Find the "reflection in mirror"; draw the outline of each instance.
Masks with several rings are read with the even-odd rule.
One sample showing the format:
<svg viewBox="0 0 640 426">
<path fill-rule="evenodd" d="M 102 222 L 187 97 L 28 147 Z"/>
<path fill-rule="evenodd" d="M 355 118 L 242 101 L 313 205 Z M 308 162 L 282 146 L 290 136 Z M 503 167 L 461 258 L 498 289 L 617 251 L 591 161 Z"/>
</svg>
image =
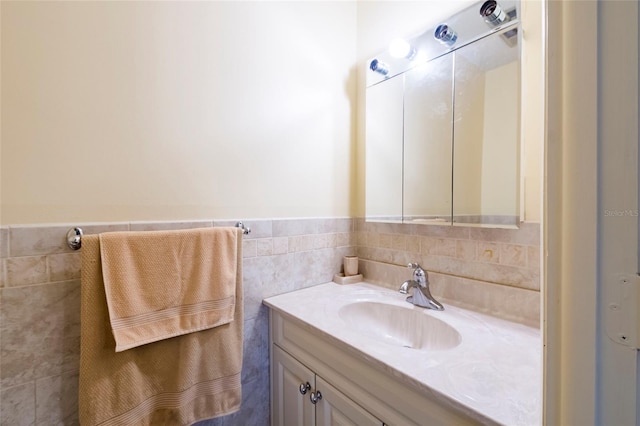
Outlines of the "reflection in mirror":
<svg viewBox="0 0 640 426">
<path fill-rule="evenodd" d="M 404 88 L 403 75 L 379 83 L 367 89 L 366 98 L 366 137 L 367 141 L 366 152 L 366 212 L 368 221 L 381 221 L 390 222 L 402 220 L 403 133 L 403 96 Z"/>
<path fill-rule="evenodd" d="M 405 73 L 404 121 L 404 222 L 449 222 L 451 216 L 452 184 L 451 180 L 452 156 L 451 144 L 453 111 L 452 100 L 453 55 L 445 55 L 413 69 Z"/>
<path fill-rule="evenodd" d="M 518 36 L 511 30 L 512 38 L 507 42 L 504 34 L 494 34 L 455 51 L 454 146 L 453 190 L 453 222 L 458 223 L 476 223 L 500 225 L 518 225 L 519 219 L 520 112 L 520 73 L 518 44 L 513 42 Z"/>
</svg>

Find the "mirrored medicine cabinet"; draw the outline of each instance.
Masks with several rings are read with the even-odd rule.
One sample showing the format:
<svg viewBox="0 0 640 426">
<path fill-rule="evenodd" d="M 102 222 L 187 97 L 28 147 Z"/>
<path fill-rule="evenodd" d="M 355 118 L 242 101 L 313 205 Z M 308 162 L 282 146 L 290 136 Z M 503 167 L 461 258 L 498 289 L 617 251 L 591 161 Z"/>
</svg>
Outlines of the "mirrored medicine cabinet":
<svg viewBox="0 0 640 426">
<path fill-rule="evenodd" d="M 519 1 L 484 1 L 467 8 L 435 27 L 406 41 L 395 40 L 387 51 L 368 61 L 366 99 L 366 220 L 383 222 L 434 223 L 472 226 L 517 227 L 520 221 L 520 151 L 520 58 Z"/>
</svg>

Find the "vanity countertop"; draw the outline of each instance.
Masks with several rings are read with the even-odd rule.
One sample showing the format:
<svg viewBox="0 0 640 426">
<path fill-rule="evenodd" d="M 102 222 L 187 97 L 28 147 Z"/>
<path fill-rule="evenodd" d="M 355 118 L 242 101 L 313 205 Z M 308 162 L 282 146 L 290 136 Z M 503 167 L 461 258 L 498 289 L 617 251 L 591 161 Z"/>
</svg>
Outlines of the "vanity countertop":
<svg viewBox="0 0 640 426">
<path fill-rule="evenodd" d="M 394 371 L 394 375 L 415 388 L 437 392 L 453 406 L 475 417 L 482 423 L 493 423 L 508 425 L 540 425 L 542 415 L 542 344 L 540 330 L 445 304 L 445 311 L 432 311 L 410 305 L 402 294 L 368 283 L 345 285 L 327 283 L 305 289 L 268 298 L 263 302 L 271 308 L 309 325 L 362 353 L 367 361 L 382 369 Z M 388 344 L 366 336 L 349 327 L 338 313 L 343 306 L 362 301 L 378 302 L 416 309 L 443 321 L 456 329 L 461 334 L 461 343 L 452 349 L 423 351 Z"/>
</svg>

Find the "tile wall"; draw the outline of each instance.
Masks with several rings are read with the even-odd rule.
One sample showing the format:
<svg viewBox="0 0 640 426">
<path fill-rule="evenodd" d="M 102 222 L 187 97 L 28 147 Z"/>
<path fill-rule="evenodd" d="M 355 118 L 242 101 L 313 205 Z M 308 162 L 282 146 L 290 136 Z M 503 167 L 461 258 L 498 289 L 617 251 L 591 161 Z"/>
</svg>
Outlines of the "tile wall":
<svg viewBox="0 0 640 426">
<path fill-rule="evenodd" d="M 405 266 L 411 262 L 417 262 L 429 272 L 432 294 L 443 301 L 535 327 L 540 326 L 540 223 L 521 223 L 519 229 L 509 229 L 434 225 L 374 223 L 356 220 L 355 225 L 361 270 L 367 280 L 396 290 L 403 281 L 411 278 L 411 271 Z"/>
<path fill-rule="evenodd" d="M 77 425 L 77 387 L 80 339 L 80 253 L 70 250 L 66 245 L 65 234 L 71 226 L 81 226 L 86 234 L 111 231 L 177 229 L 217 226 L 233 226 L 234 221 L 197 221 L 193 222 L 152 222 L 0 227 L 0 424 L 9 426 L 34 425 Z M 261 303 L 262 298 L 329 281 L 340 268 L 343 256 L 356 254 L 353 219 L 339 219 L 269 220 L 244 221 L 252 230 L 243 243 L 243 271 L 245 299 L 245 347 L 243 371 L 243 403 L 241 411 L 229 416 L 203 422 L 200 426 L 269 425 L 269 386 L 268 313 Z"/>
<path fill-rule="evenodd" d="M 420 262 L 429 272 L 434 295 L 447 302 L 538 327 L 540 311 L 540 233 L 538 224 L 523 224 L 516 230 L 426 225 L 367 223 L 360 219 L 337 218 L 333 219 L 289 219 L 244 221 L 252 230 L 243 243 L 243 269 L 245 300 L 245 347 L 243 373 L 244 402 L 241 411 L 233 415 L 200 423 L 200 426 L 269 425 L 268 313 L 261 303 L 263 298 L 329 281 L 340 270 L 343 256 L 357 254 L 360 258 L 360 267 L 368 281 L 395 289 L 412 275 L 405 265 L 410 262 Z M 0 228 L 0 425 L 77 425 L 77 386 L 79 355 L 80 254 L 66 247 L 65 234 L 71 226 L 81 226 L 86 234 L 112 231 L 177 229 L 217 226 L 233 226 L 235 221 L 195 221 L 191 222 L 145 222 L 40 226 L 16 226 Z"/>
</svg>

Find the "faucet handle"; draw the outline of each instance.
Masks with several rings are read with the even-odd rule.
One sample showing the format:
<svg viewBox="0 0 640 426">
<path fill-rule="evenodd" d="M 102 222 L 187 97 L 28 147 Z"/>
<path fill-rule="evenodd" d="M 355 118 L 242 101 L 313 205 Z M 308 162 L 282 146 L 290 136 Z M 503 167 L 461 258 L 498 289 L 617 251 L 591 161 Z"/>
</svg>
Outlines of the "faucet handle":
<svg viewBox="0 0 640 426">
<path fill-rule="evenodd" d="M 413 280 L 417 282 L 421 286 L 419 287 L 424 287 L 428 285 L 428 275 L 426 271 L 417 263 L 409 263 L 408 266 L 409 269 L 413 269 Z"/>
</svg>

